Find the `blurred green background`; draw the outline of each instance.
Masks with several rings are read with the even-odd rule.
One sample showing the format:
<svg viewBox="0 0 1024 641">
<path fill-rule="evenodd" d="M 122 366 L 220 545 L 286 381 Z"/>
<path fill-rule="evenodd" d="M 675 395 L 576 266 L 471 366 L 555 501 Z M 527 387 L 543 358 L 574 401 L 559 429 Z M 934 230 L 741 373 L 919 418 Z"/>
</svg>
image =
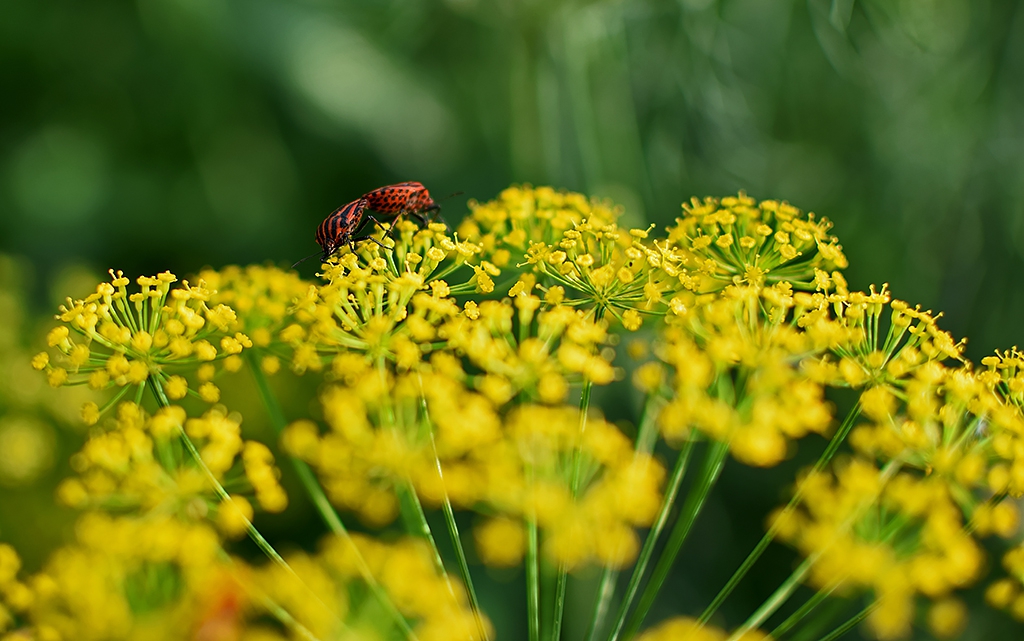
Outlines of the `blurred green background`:
<svg viewBox="0 0 1024 641">
<path fill-rule="evenodd" d="M 969 339 L 972 359 L 1019 342 L 1024 294 L 1018 279 L 1024 263 L 1024 5 L 1010 0 L 646 0 L 593 2 L 542 0 L 135 0 L 49 1 L 0 4 L 0 252 L 25 257 L 3 267 L 8 289 L 30 298 L 33 313 L 48 312 L 72 288 L 81 269 L 188 274 L 206 266 L 269 261 L 284 266 L 317 249 L 312 232 L 327 212 L 377 186 L 407 180 L 423 181 L 436 197 L 463 191 L 444 203 L 448 220 L 460 218 L 467 198 L 487 199 L 512 182 L 548 184 L 613 198 L 627 207 L 627 224 L 670 223 L 689 196 L 723 195 L 744 189 L 757 198 L 779 198 L 832 219 L 850 258 L 851 286 L 888 282 L 897 297 L 945 312 L 944 327 Z M 710 551 L 691 560 L 656 616 L 701 606 L 760 535 L 762 519 L 801 460 L 774 472 L 729 469 L 692 545 L 708 542 Z M 734 624 L 759 603 L 791 565 L 785 555 L 752 579 L 724 612 Z M 37 495 L 4 489 L 0 517 L 20 519 Z M 43 403 L 39 394 L 24 402 L 0 393 L 1 414 Z M 990 637 L 1010 620 L 994 614 L 971 633 Z M 59 444 L 51 462 L 60 471 L 69 453 Z M 500 582 L 486 601 L 501 603 Z"/>
<path fill-rule="evenodd" d="M 546 183 L 614 198 L 627 206 L 632 222 L 670 222 L 686 198 L 745 190 L 758 198 L 782 198 L 831 218 L 851 257 L 850 278 L 855 287 L 890 281 L 897 296 L 945 312 L 949 330 L 970 337 L 973 357 L 1018 342 L 1017 319 L 1024 315 L 1024 289 L 1016 285 L 1024 244 L 1024 16 L 1018 2 L 975 0 L 706 0 L 598 2 L 539 0 L 247 1 L 215 0 L 3 2 L 0 24 L 0 250 L 29 256 L 44 279 L 71 262 L 142 273 L 268 260 L 286 265 L 316 249 L 312 231 L 327 212 L 376 186 L 406 180 L 421 180 L 438 196 L 464 191 L 446 203 L 449 218 L 459 218 L 466 198 L 486 199 L 511 182 Z"/>
</svg>

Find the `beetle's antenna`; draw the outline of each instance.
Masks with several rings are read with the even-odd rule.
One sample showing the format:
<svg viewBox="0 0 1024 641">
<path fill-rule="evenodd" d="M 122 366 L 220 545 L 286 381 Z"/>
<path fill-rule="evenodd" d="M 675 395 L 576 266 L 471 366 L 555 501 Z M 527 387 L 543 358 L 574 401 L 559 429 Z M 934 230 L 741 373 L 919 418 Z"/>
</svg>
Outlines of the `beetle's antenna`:
<svg viewBox="0 0 1024 641">
<path fill-rule="evenodd" d="M 303 258 L 298 261 L 291 266 L 292 269 L 296 268 L 298 265 L 302 263 L 316 255 L 321 252 L 314 252 L 314 253 L 309 255 L 309 256 Z"/>
</svg>

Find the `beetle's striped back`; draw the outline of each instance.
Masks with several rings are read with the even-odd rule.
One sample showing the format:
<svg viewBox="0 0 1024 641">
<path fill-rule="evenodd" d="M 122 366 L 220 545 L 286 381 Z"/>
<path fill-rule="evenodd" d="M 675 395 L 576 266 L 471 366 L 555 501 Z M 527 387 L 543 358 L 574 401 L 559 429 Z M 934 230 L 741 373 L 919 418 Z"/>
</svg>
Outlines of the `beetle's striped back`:
<svg viewBox="0 0 1024 641">
<path fill-rule="evenodd" d="M 406 212 L 418 212 L 437 207 L 426 189 L 420 182 L 405 182 L 379 188 L 364 195 L 368 208 L 377 212 L 396 215 Z"/>
<path fill-rule="evenodd" d="M 367 202 L 363 197 L 339 208 L 327 216 L 316 231 L 316 240 L 323 250 L 323 260 L 327 259 L 340 246 L 350 241 L 352 236 L 358 228 L 362 220 L 362 215 L 367 206 Z"/>
</svg>

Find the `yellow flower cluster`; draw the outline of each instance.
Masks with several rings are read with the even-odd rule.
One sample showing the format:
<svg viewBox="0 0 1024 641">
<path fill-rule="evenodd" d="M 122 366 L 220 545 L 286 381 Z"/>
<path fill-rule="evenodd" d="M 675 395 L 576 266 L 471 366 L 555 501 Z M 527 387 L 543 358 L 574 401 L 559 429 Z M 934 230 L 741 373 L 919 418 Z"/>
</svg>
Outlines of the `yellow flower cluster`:
<svg viewBox="0 0 1024 641">
<path fill-rule="evenodd" d="M 544 301 L 552 305 L 562 304 L 593 309 L 598 318 L 609 315 L 629 330 L 638 330 L 645 314 L 663 314 L 668 301 L 683 287 L 678 280 L 679 268 L 668 263 L 678 262 L 679 256 L 665 246 L 647 241 L 650 229 L 621 230 L 615 222 L 621 211 L 607 203 L 591 200 L 580 194 L 528 187 L 510 187 L 496 199 L 483 204 L 471 203 L 472 214 L 460 228 L 460 232 L 482 247 L 482 255 L 498 267 L 525 267 L 533 278 L 520 281 L 528 293 L 535 285 L 542 292 Z M 511 296 L 516 297 L 517 292 L 514 287 Z"/>
<path fill-rule="evenodd" d="M 563 240 L 563 233 L 585 223 L 597 230 L 614 224 L 622 210 L 606 202 L 590 199 L 581 194 L 556 190 L 550 187 L 533 187 L 525 185 L 511 187 L 502 191 L 496 199 L 485 203 L 470 201 L 470 214 L 459 227 L 459 235 L 480 246 L 484 258 L 500 268 L 515 266 L 518 259 L 526 254 L 533 244 L 554 245 Z"/>
<path fill-rule="evenodd" d="M 18 575 L 21 568 L 21 561 L 15 549 L 9 545 L 0 543 L 0 634 L 18 626 L 22 617 L 32 604 L 33 600 L 32 592 L 30 587 L 18 579 Z"/>
<path fill-rule="evenodd" d="M 61 548 L 54 553 L 42 571 L 14 589 L 5 589 L 4 598 L 8 605 L 22 613 L 24 625 L 7 638 L 46 641 L 76 640 L 99 641 L 146 639 L 177 641 L 195 633 L 209 607 L 207 589 L 213 579 L 226 573 L 226 565 L 218 555 L 220 548 L 217 536 L 208 525 L 182 522 L 168 515 L 152 515 L 146 519 L 116 518 L 94 513 L 82 517 L 76 525 L 77 543 Z M 0 545 L 0 585 L 4 585 L 5 557 L 5 548 Z M 0 631 L 7 627 L 0 615 Z"/>
<path fill-rule="evenodd" d="M 324 364 L 320 353 L 361 352 L 372 360 L 387 359 L 404 368 L 412 367 L 429 348 L 436 335 L 436 326 L 461 311 L 451 296 L 480 289 L 491 292 L 494 286 L 487 271 L 478 271 L 458 288 L 451 288 L 442 278 L 467 265 L 466 260 L 480 249 L 469 243 L 457 242 L 446 235 L 444 225 L 436 224 L 425 230 L 415 231 L 415 225 L 406 221 L 400 224 L 400 238 L 394 249 L 381 256 L 379 246 L 365 243 L 358 254 L 347 253 L 325 265 L 325 285 L 309 290 L 306 296 L 296 302 L 296 309 L 311 319 L 305 324 L 293 324 L 283 329 L 279 337 L 294 346 L 293 368 L 298 372 L 320 370 Z"/>
<path fill-rule="evenodd" d="M 58 489 L 58 496 L 65 504 L 79 508 L 97 508 L 120 511 L 133 510 L 141 514 L 173 514 L 184 522 L 201 522 L 210 514 L 231 537 L 244 534 L 253 510 L 243 496 L 233 496 L 231 502 L 221 503 L 215 494 L 208 473 L 220 482 L 228 477 L 240 459 L 246 480 L 260 506 L 270 512 L 281 512 L 287 505 L 287 499 L 278 481 L 279 471 L 273 466 L 273 456 L 264 444 L 243 440 L 240 431 L 240 418 L 216 406 L 199 418 L 187 418 L 184 410 L 176 406 L 164 407 L 149 417 L 137 404 L 126 402 L 119 405 L 116 418 L 106 430 L 93 432 L 71 462 L 78 476 L 65 479 Z M 205 469 L 198 468 L 176 442 L 181 433 L 187 434 L 198 450 Z"/>
<path fill-rule="evenodd" d="M 171 399 L 179 399 L 192 392 L 211 404 L 219 399 L 219 390 L 211 381 L 216 372 L 214 362 L 235 371 L 243 365 L 238 355 L 253 344 L 244 333 L 230 331 L 237 319 L 235 311 L 226 305 L 209 303 L 213 292 L 201 281 L 193 287 L 186 281 L 172 288 L 177 278 L 169 272 L 137 279 L 141 291 L 129 294 L 127 288 L 129 281 L 122 273 L 111 271 L 112 282 L 99 284 L 95 293 L 82 300 L 68 300 L 56 317 L 61 323 L 48 334 L 47 342 L 58 354 L 52 363 L 49 352 L 40 352 L 31 362 L 37 370 L 45 370 L 50 384 L 55 387 L 67 384 L 86 383 L 95 390 L 119 387 L 119 391 L 102 409 L 92 402 L 83 407 L 83 419 L 88 424 L 95 424 L 103 412 L 117 402 L 134 386 L 139 400 L 146 382 L 151 378 L 162 385 Z M 181 373 L 196 370 L 201 386 L 195 392 Z"/>
<path fill-rule="evenodd" d="M 285 557 L 291 571 L 279 565 L 270 565 L 253 573 L 253 582 L 277 607 L 282 607 L 316 639 L 346 638 L 352 640 L 390 638 L 398 631 L 387 627 L 391 622 L 379 612 L 380 605 L 362 583 L 360 567 L 364 566 L 378 581 L 400 613 L 412 623 L 412 634 L 422 641 L 467 641 L 480 639 L 477 618 L 469 607 L 463 586 L 451 577 L 439 575 L 434 566 L 429 548 L 421 539 L 404 539 L 389 544 L 364 536 L 356 535 L 348 539 L 330 537 L 322 541 L 318 555 L 294 554 Z M 266 639 L 294 638 L 266 630 Z M 480 624 L 489 635 L 494 634 L 485 618 Z"/>
<path fill-rule="evenodd" d="M 587 381 L 604 386 L 615 379 L 616 373 L 610 362 L 607 345 L 610 339 L 605 323 L 563 305 L 548 306 L 531 292 L 532 275 L 524 275 L 510 291 L 514 301 L 484 301 L 478 305 L 467 303 L 461 315 L 452 318 L 438 329 L 437 337 L 447 339 L 443 346 L 449 351 L 434 358 L 436 368 L 460 377 L 465 376 L 446 354 L 453 352 L 464 355 L 472 366 L 482 371 L 482 375 L 473 379 L 474 386 L 496 403 L 503 404 L 521 393 L 530 399 L 552 404 L 561 403 L 568 393 L 570 382 Z"/>
<path fill-rule="evenodd" d="M 798 480 L 792 505 L 772 514 L 772 532 L 805 557 L 790 585 L 804 579 L 823 593 L 874 599 L 867 626 L 882 640 L 905 636 L 927 603 L 926 621 L 936 637 L 954 638 L 964 626 L 967 612 L 955 593 L 978 582 L 985 565 L 982 537 L 1013 538 L 1020 527 L 1015 497 L 1024 496 L 1024 356 L 1015 349 L 984 359 L 977 370 L 962 357 L 963 346 L 937 325 L 941 316 L 892 298 L 886 286 L 851 292 L 842 273 L 848 262 L 827 221 L 781 202 L 738 196 L 690 201 L 667 234 L 618 227 L 619 208 L 574 193 L 525 186 L 508 188 L 491 202 L 470 204 L 471 214 L 457 229 L 403 220 L 325 262 L 318 284 L 271 266 L 202 271 L 196 287 L 167 273 L 138 279 L 134 294 L 120 271 L 84 300 L 68 300 L 47 340 L 51 348 L 31 361 L 55 387 L 78 383 L 115 392 L 103 408 L 89 402 L 82 416 L 92 426 L 113 406 L 117 416 L 91 431 L 57 493 L 65 504 L 95 510 L 79 520 L 78 542 L 59 551 L 40 574 L 22 582 L 15 552 L 0 544 L 0 631 L 40 640 L 148 638 L 390 638 L 449 639 L 478 639 L 494 632 L 472 607 L 474 592 L 445 573 L 431 537 L 387 543 L 365 536 L 329 537 L 318 553 L 281 556 L 251 527 L 255 506 L 277 513 L 288 505 L 270 447 L 241 437 L 240 416 L 218 405 L 193 419 L 171 403 L 191 394 L 213 405 L 221 399 L 215 376 L 251 363 L 272 424 L 279 430 L 286 416 L 263 376 L 284 368 L 323 375 L 317 420 L 296 420 L 281 434 L 284 450 L 301 460 L 299 476 L 334 532 L 345 531 L 323 498 L 377 528 L 443 505 L 450 532 L 455 532 L 454 509 L 479 513 L 473 532 L 479 559 L 491 567 L 514 567 L 544 551 L 543 561 L 559 569 L 555 601 L 561 608 L 567 570 L 598 563 L 611 573 L 632 563 L 641 550 L 637 531 L 655 525 L 654 543 L 673 508 L 661 494 L 666 472 L 652 453 L 658 432 L 671 445 L 705 438 L 750 466 L 774 467 L 791 455 L 798 439 L 835 428 L 827 387 L 854 389 L 856 407 L 817 466 Z M 650 401 L 636 442 L 590 407 L 591 391 L 623 376 L 614 365 L 617 327 L 635 331 L 653 325 L 653 360 L 635 369 L 634 380 Z M 689 618 L 674 618 L 644 633 L 640 640 L 770 641 L 768 634 L 744 627 L 732 634 Z M 1024 619 L 1024 545 L 1003 556 L 1007 575 L 988 586 L 987 602 Z M 699 476 L 674 474 L 669 496 L 691 478 L 689 505 L 698 509 L 721 469 L 716 445 Z M 222 541 L 248 533 L 276 563 L 256 569 L 227 556 Z M 678 521 L 666 547 L 678 550 L 696 513 Z M 853 453 L 826 464 L 847 432 Z M 634 631 L 647 610 L 624 605 Z M 141 408 L 147 386 L 161 409 L 148 413 Z"/>
<path fill-rule="evenodd" d="M 820 589 L 836 589 L 843 593 L 853 589 L 869 589 L 875 594 L 876 604 L 867 620 L 875 635 L 883 639 L 900 638 L 908 634 L 915 615 L 915 595 L 923 595 L 937 602 L 933 607 L 944 608 L 953 590 L 969 586 L 980 577 L 984 564 L 984 552 L 965 528 L 958 500 L 942 477 L 923 477 L 914 473 L 900 472 L 894 463 L 881 470 L 872 463 L 860 458 L 843 462 L 831 472 L 810 472 L 799 482 L 800 510 L 776 512 L 774 523 L 781 538 L 792 544 L 811 560 L 810 581 Z M 943 638 L 954 636 L 965 621 L 936 616 L 948 628 L 932 630 Z"/>
<path fill-rule="evenodd" d="M 1018 500 L 1024 493 L 1024 391 L 1024 355 L 1015 347 L 981 359 L 983 368 L 972 377 L 979 389 L 972 389 L 971 409 L 976 418 L 970 426 L 982 452 L 990 462 L 982 472 L 993 499 L 976 507 L 972 516 L 972 524 L 980 535 L 993 533 L 1005 538 L 1018 537 L 1020 516 L 1016 501 L 999 501 L 1006 494 Z M 1024 621 L 1024 546 L 1018 542 L 1002 557 L 1002 564 L 1008 576 L 994 581 L 986 591 L 986 601 L 993 607 L 1007 611 L 1019 621 Z"/>
<path fill-rule="evenodd" d="M 683 204 L 683 216 L 676 219 L 676 227 L 668 229 L 667 248 L 673 251 L 680 268 L 678 277 L 688 290 L 700 293 L 717 291 L 729 285 L 743 283 L 757 286 L 779 282 L 788 282 L 795 286 L 805 288 L 811 287 L 815 269 L 828 271 L 847 268 L 847 260 L 837 239 L 828 233 L 832 225 L 826 218 L 816 219 L 813 213 L 807 214 L 785 202 L 770 200 L 759 202 L 741 192 L 738 196 L 698 199 Z"/>
<path fill-rule="evenodd" d="M 868 422 L 857 427 L 850 435 L 850 444 L 864 456 L 883 461 L 899 460 L 902 464 L 942 477 L 952 491 L 970 494 L 987 487 L 990 463 L 994 457 L 993 444 L 982 432 L 988 413 L 983 406 L 987 399 L 984 388 L 971 371 L 966 369 L 948 369 L 933 361 L 927 366 L 919 368 L 902 382 L 902 389 L 883 385 L 869 387 L 860 395 L 860 406 Z M 1024 491 L 1024 486 L 1013 484 L 1013 491 Z M 1006 490 L 1005 485 L 989 489 L 999 492 Z M 1006 428 L 999 425 L 990 427 L 1001 432 Z"/>
<path fill-rule="evenodd" d="M 506 413 L 488 396 L 443 373 L 428 370 L 394 377 L 379 370 L 353 375 L 351 384 L 329 386 L 321 398 L 330 431 L 322 436 L 314 423 L 305 420 L 291 425 L 284 435 L 285 449 L 315 466 L 333 503 L 358 512 L 364 520 L 378 525 L 389 522 L 397 513 L 395 490 L 411 485 L 426 502 L 437 505 L 447 496 L 457 507 L 472 508 L 486 504 L 492 512 L 517 522 L 521 533 L 523 520 L 536 522 L 547 534 L 546 547 L 551 556 L 570 567 L 595 559 L 618 567 L 634 559 L 638 546 L 633 528 L 649 525 L 657 512 L 664 471 L 650 456 L 635 453 L 628 438 L 612 425 L 590 416 L 581 435 L 580 412 L 570 407 L 521 404 Z M 523 551 L 489 549 L 488 543 L 508 539 L 484 534 L 477 538 L 485 544 L 481 556 L 492 561 L 505 554 L 505 564 L 517 562 Z M 570 484 L 572 455 L 577 446 L 584 461 L 584 474 L 576 499 Z"/>
<path fill-rule="evenodd" d="M 236 318 L 230 330 L 240 332 L 251 338 L 254 347 L 259 350 L 259 365 L 266 374 L 274 374 L 280 369 L 282 361 L 292 363 L 294 356 L 285 337 L 303 333 L 303 329 L 313 321 L 313 317 L 305 309 L 296 307 L 296 301 L 309 297 L 316 285 L 302 279 L 294 271 L 287 271 L 271 266 L 250 265 L 245 267 L 230 266 L 219 270 L 203 270 L 198 276 L 212 292 L 210 303 L 214 305 L 223 304 L 236 311 Z"/>
<path fill-rule="evenodd" d="M 786 458 L 792 441 L 812 432 L 821 434 L 831 426 L 832 410 L 825 398 L 823 386 L 801 373 L 800 364 L 827 349 L 832 338 L 828 332 L 814 332 L 801 328 L 799 320 L 805 312 L 786 284 L 760 290 L 754 287 L 728 287 L 721 295 L 681 312 L 666 330 L 657 349 L 662 360 L 671 367 L 672 398 L 658 417 L 663 434 L 671 441 L 687 440 L 694 428 L 713 440 L 727 442 L 735 459 L 756 466 L 774 466 Z"/>
<path fill-rule="evenodd" d="M 818 308 L 800 322 L 805 325 L 817 324 L 819 329 L 833 332 L 837 339 L 832 347 L 833 355 L 838 361 L 823 362 L 814 370 L 813 375 L 834 385 L 856 388 L 882 385 L 899 388 L 921 368 L 931 368 L 947 359 L 961 360 L 965 341 L 956 342 L 949 333 L 938 327 L 938 316 L 902 301 L 892 299 L 885 285 L 880 291 L 849 292 L 842 276 L 836 272 L 831 277 L 819 270 L 814 280 L 819 292 L 813 295 Z M 888 310 L 887 322 L 882 319 Z M 884 336 L 881 330 L 888 324 Z M 821 323 L 827 319 L 834 322 Z"/>
<path fill-rule="evenodd" d="M 338 263 L 326 265 L 327 283 L 297 303 L 316 319 L 305 328 L 291 326 L 281 331 L 295 346 L 295 368 L 320 370 L 324 356 L 333 355 L 332 374 L 335 378 L 351 378 L 369 363 L 385 363 L 402 371 L 419 369 L 429 357 L 437 368 L 462 375 L 459 356 L 485 372 L 473 384 L 500 404 L 523 392 L 546 403 L 559 403 L 568 395 L 570 383 L 583 379 L 605 385 L 616 377 L 607 355 L 600 353 L 608 340 L 606 325 L 563 304 L 556 287 L 549 289 L 543 300 L 534 293 L 536 277 L 525 273 L 508 292 L 512 300 L 471 302 L 459 305 L 454 295 L 473 291 L 482 282 L 477 272 L 461 285 L 451 286 L 441 278 L 458 270 L 480 249 L 468 243 L 453 243 L 440 229 L 412 234 L 406 229 L 390 262 L 377 255 L 362 266 L 353 254 L 345 254 Z M 447 246 L 456 257 L 443 263 Z M 398 270 L 397 261 L 404 251 L 405 264 Z"/>
<path fill-rule="evenodd" d="M 951 594 L 979 579 L 985 559 L 977 537 L 995 534 L 1005 537 L 1015 534 L 1019 518 L 1015 504 L 1004 500 L 1006 493 L 1024 490 L 1012 477 L 1016 441 L 1023 425 L 1019 410 L 1002 393 L 1016 372 L 1001 360 L 991 361 L 989 373 L 976 373 L 962 360 L 962 346 L 937 326 L 938 317 L 890 297 L 888 291 L 849 292 L 841 275 L 816 273 L 816 294 L 795 294 L 794 300 L 811 300 L 797 316 L 795 325 L 818 341 L 818 357 L 804 361 L 800 369 L 814 381 L 861 390 L 858 405 L 865 420 L 850 433 L 849 441 L 859 456 L 822 471 L 810 472 L 798 485 L 799 510 L 777 512 L 773 520 L 780 536 L 808 557 L 810 581 L 821 590 L 869 590 L 876 600 L 867 622 L 877 637 L 886 639 L 906 636 L 914 620 L 918 595 L 933 601 L 927 619 L 933 633 L 940 638 L 955 637 L 966 623 L 965 608 Z"/>
<path fill-rule="evenodd" d="M 532 243 L 526 254 L 526 261 L 536 275 L 552 285 L 543 288 L 547 300 L 576 306 L 593 307 L 598 317 L 609 313 L 628 330 L 638 330 L 642 322 L 641 313 L 664 313 L 664 300 L 672 297 L 679 288 L 677 280 L 664 269 L 665 254 L 658 246 L 645 243 L 649 230 L 633 229 L 627 233 L 613 223 L 603 224 L 587 219 L 562 232 L 560 238 L 550 244 Z"/>
<path fill-rule="evenodd" d="M 0 635 L 5 639 L 112 641 L 143 639 L 178 641 L 182 639 L 237 639 L 340 638 L 369 641 L 389 637 L 396 632 L 394 620 L 381 615 L 379 596 L 365 584 L 364 571 L 377 578 L 377 587 L 410 625 L 413 636 L 424 641 L 480 640 L 480 629 L 493 636 L 489 621 L 475 617 L 460 582 L 438 573 L 424 541 L 410 538 L 388 544 L 363 536 L 324 539 L 318 555 L 293 554 L 283 563 L 254 568 L 225 554 L 215 532 L 206 524 L 186 522 L 167 514 L 152 514 L 144 518 L 111 517 L 93 512 L 82 517 L 76 525 L 76 543 L 57 549 L 41 572 L 21 582 L 16 578 L 21 563 L 13 549 L 0 543 Z"/>
</svg>

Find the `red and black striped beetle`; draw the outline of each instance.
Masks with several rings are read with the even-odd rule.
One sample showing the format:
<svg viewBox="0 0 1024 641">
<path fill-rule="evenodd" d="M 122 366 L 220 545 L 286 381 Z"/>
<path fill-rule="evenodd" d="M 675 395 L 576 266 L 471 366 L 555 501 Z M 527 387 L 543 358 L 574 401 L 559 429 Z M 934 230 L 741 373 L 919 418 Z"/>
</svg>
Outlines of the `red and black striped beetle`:
<svg viewBox="0 0 1024 641">
<path fill-rule="evenodd" d="M 361 235 L 368 221 L 381 227 L 381 220 L 390 221 L 392 229 L 400 218 L 407 214 L 414 216 L 424 225 L 429 222 L 431 214 L 440 210 L 440 206 L 431 197 L 428 190 L 419 182 L 405 182 L 382 187 L 365 194 L 360 198 L 337 209 L 327 216 L 316 231 L 316 240 L 322 249 L 322 261 L 326 261 L 337 249 L 346 244 L 354 250 L 356 241 L 370 240 L 384 246 L 368 233 Z M 372 210 L 378 217 L 371 215 Z"/>
</svg>

